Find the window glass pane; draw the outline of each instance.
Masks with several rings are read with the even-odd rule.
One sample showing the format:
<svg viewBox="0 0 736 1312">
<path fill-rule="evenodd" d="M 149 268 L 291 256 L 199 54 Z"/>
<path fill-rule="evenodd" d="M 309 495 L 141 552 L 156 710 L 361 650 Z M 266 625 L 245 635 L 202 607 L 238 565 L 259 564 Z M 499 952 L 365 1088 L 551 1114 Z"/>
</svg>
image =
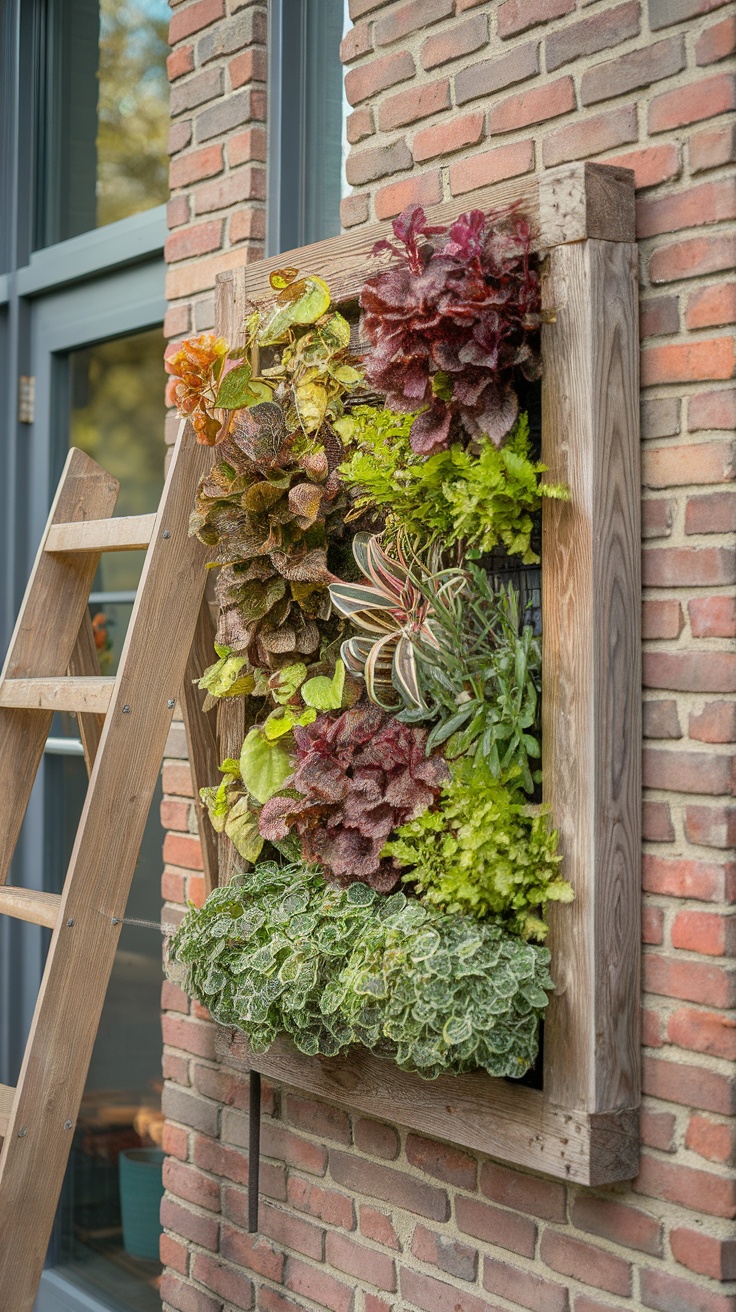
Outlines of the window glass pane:
<svg viewBox="0 0 736 1312">
<path fill-rule="evenodd" d="M 166 64 L 169 11 L 167 0 L 49 0 L 41 33 L 41 101 L 39 117 L 36 247 L 46 246 L 161 204 L 168 198 L 168 87 Z"/>
</svg>

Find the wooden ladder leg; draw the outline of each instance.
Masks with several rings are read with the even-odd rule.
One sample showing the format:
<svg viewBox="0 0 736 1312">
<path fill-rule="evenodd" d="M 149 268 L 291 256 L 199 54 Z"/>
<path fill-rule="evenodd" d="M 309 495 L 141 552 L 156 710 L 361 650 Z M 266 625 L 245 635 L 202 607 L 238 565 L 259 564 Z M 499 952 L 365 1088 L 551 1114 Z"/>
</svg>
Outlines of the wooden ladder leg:
<svg viewBox="0 0 736 1312">
<path fill-rule="evenodd" d="M 195 444 L 191 428 L 177 445 L 154 528 L 76 838 L 20 1076 L 0 1156 L 0 1310 L 31 1312 L 54 1218 L 133 873 L 159 771 L 175 701 L 182 684 L 206 580 L 206 549 L 188 534 L 189 513 L 198 482 L 213 461 L 209 448 Z M 67 664 L 81 623 L 79 612 L 63 660 Z"/>
</svg>

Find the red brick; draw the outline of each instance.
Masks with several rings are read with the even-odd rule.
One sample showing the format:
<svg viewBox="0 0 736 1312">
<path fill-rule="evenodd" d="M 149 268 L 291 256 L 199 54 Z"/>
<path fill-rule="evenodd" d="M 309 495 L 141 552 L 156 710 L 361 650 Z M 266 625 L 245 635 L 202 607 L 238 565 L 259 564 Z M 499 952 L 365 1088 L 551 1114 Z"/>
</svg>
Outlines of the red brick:
<svg viewBox="0 0 736 1312">
<path fill-rule="evenodd" d="M 547 85 L 512 95 L 492 106 L 489 112 L 489 130 L 491 134 L 499 134 L 540 123 L 574 110 L 576 104 L 573 80 L 569 77 L 563 77 Z"/>
<path fill-rule="evenodd" d="M 710 65 L 730 56 L 736 52 L 736 18 L 730 16 L 704 30 L 698 38 L 695 45 L 696 63 L 701 66 Z"/>
<path fill-rule="evenodd" d="M 664 1032 L 662 1018 L 658 1012 L 645 1008 L 641 1014 L 641 1032 L 642 1048 L 653 1048 L 662 1047 L 664 1042 Z"/>
<path fill-rule="evenodd" d="M 160 1295 L 167 1305 L 175 1309 L 179 1312 L 221 1312 L 221 1302 L 217 1299 L 212 1298 L 207 1294 L 182 1281 L 169 1271 L 163 1273 L 159 1290 Z"/>
<path fill-rule="evenodd" d="M 355 144 L 374 134 L 373 110 L 369 107 L 361 106 L 348 116 L 346 122 L 346 135 L 350 144 Z"/>
<path fill-rule="evenodd" d="M 651 1096 L 688 1106 L 725 1115 L 733 1115 L 736 1104 L 736 1077 L 723 1075 L 697 1066 L 685 1065 L 682 1061 L 670 1062 L 660 1058 L 644 1057 L 642 1086 L 645 1092 Z M 679 1027 L 684 1032 L 691 1033 L 694 1027 L 692 1019 L 688 1022 L 683 1019 Z M 699 1013 L 703 1019 L 704 1029 L 708 1028 L 705 1013 Z"/>
<path fill-rule="evenodd" d="M 423 206 L 430 206 L 440 202 L 442 194 L 439 171 L 434 171 L 429 173 L 421 174 L 379 188 L 375 197 L 375 208 L 377 219 L 382 220 L 394 217 L 410 204 L 419 204 Z"/>
<path fill-rule="evenodd" d="M 642 909 L 642 942 L 652 945 L 662 945 L 664 933 L 663 927 L 664 923 L 664 914 L 661 907 L 651 907 L 645 905 Z"/>
<path fill-rule="evenodd" d="M 186 880 L 186 888 L 185 899 L 187 903 L 192 902 L 195 907 L 201 908 L 206 900 L 207 892 L 203 876 L 199 876 L 189 875 Z"/>
<path fill-rule="evenodd" d="M 228 69 L 231 87 L 234 90 L 253 82 L 265 82 L 267 78 L 267 57 L 266 50 L 262 48 L 253 48 L 245 51 L 237 55 L 229 62 Z"/>
<path fill-rule="evenodd" d="M 253 1308 L 253 1285 L 241 1270 L 235 1270 L 216 1261 L 205 1254 L 195 1253 L 193 1257 L 192 1274 L 193 1278 L 226 1300 L 234 1308 L 247 1310 Z"/>
<path fill-rule="evenodd" d="M 643 660 L 643 681 L 645 687 L 663 688 L 681 691 L 706 692 L 723 692 L 736 691 L 736 653 L 705 650 L 701 652 L 645 652 Z"/>
<path fill-rule="evenodd" d="M 261 1134 L 263 1155 L 320 1176 L 325 1174 L 327 1163 L 327 1149 L 322 1145 L 309 1142 L 273 1122 L 267 1121 L 262 1124 Z M 242 1130 L 247 1132 L 247 1124 Z"/>
<path fill-rule="evenodd" d="M 369 201 L 367 195 L 354 195 L 342 198 L 340 210 L 342 227 L 348 228 L 364 222 L 368 219 L 369 211 Z"/>
<path fill-rule="evenodd" d="M 736 1155 L 736 1126 L 731 1122 L 715 1122 L 704 1116 L 694 1113 L 690 1116 L 685 1137 L 685 1146 L 707 1160 L 726 1165 L 732 1164 Z"/>
<path fill-rule="evenodd" d="M 728 743 L 736 741 L 736 705 L 732 702 L 719 701 L 705 704 L 699 713 L 694 713 L 690 715 L 689 730 L 690 737 L 707 742 L 721 742 Z"/>
<path fill-rule="evenodd" d="M 690 296 L 686 310 L 686 324 L 689 329 L 694 329 L 728 324 L 736 322 L 736 282 L 701 288 Z"/>
<path fill-rule="evenodd" d="M 482 1168 L 480 1179 L 480 1192 L 495 1202 L 542 1219 L 553 1221 L 564 1221 L 566 1216 L 565 1191 L 561 1184 L 517 1172 L 489 1160 Z"/>
<path fill-rule="evenodd" d="M 194 812 L 190 801 L 186 801 L 164 797 L 160 806 L 160 819 L 162 828 L 184 832 L 188 832 L 190 817 Z M 187 310 L 186 318 L 188 326 L 188 307 L 175 307 L 179 309 Z"/>
<path fill-rule="evenodd" d="M 710 1013 L 680 1008 L 669 1017 L 667 1031 L 670 1041 L 680 1047 L 732 1061 L 736 1060 L 736 1020 L 721 1013 Z M 723 1110 L 722 1106 L 713 1110 Z"/>
<path fill-rule="evenodd" d="M 287 1185 L 287 1198 L 290 1205 L 323 1221 L 327 1224 L 350 1230 L 355 1229 L 354 1205 L 351 1198 L 335 1190 L 320 1187 L 309 1181 L 290 1173 Z"/>
<path fill-rule="evenodd" d="M 676 857 L 672 858 L 645 854 L 643 858 L 643 886 L 646 892 L 689 899 L 709 901 L 721 901 L 724 896 L 724 867 L 718 864 L 687 858 Z"/>
<path fill-rule="evenodd" d="M 164 251 L 165 259 L 169 263 L 207 253 L 219 249 L 222 243 L 222 221 L 216 220 L 193 226 L 173 233 L 167 238 Z M 185 864 L 177 860 L 177 864 Z"/>
<path fill-rule="evenodd" d="M 325 1254 L 326 1262 L 332 1267 L 363 1282 L 391 1292 L 396 1292 L 396 1272 L 393 1258 L 359 1243 L 345 1235 L 329 1232 L 326 1237 Z"/>
<path fill-rule="evenodd" d="M 188 1131 L 184 1128 L 165 1123 L 163 1128 L 162 1147 L 164 1152 L 185 1162 L 188 1154 Z"/>
<path fill-rule="evenodd" d="M 679 304 L 677 296 L 661 296 L 640 303 L 640 338 L 674 334 L 679 330 Z"/>
<path fill-rule="evenodd" d="M 664 956 L 647 953 L 644 958 L 644 981 L 645 991 L 664 996 L 721 1008 L 732 1007 L 736 998 L 736 972 L 721 967 L 690 960 L 672 960 Z M 672 1101 L 680 1101 L 673 1096 Z"/>
<path fill-rule="evenodd" d="M 534 144 L 532 140 L 528 140 L 511 144 L 470 156 L 451 165 L 449 173 L 451 194 L 458 195 L 496 183 L 506 178 L 518 176 L 533 170 L 535 159 Z"/>
<path fill-rule="evenodd" d="M 597 1298 L 594 1299 L 587 1296 L 579 1294 L 575 1296 L 574 1307 L 574 1312 L 619 1312 L 620 1304 L 617 1308 L 608 1303 L 603 1303 Z"/>
<path fill-rule="evenodd" d="M 166 1194 L 161 1202 L 161 1223 L 164 1228 L 172 1231 L 184 1238 L 213 1251 L 217 1251 L 219 1230 L 219 1221 L 212 1213 L 204 1214 L 182 1205 Z"/>
<path fill-rule="evenodd" d="M 729 585 L 736 580 L 736 551 L 729 547 L 645 547 L 642 556 L 642 569 L 644 585 L 654 587 L 680 587 Z M 701 691 L 721 690 L 705 684 Z M 703 665 L 703 677 L 707 678 L 707 666 Z M 722 676 L 713 673 L 716 680 Z"/>
<path fill-rule="evenodd" d="M 214 144 L 191 151 L 174 159 L 171 163 L 169 173 L 169 179 L 172 190 L 177 188 L 189 186 L 193 182 L 216 175 L 222 172 L 224 166 L 222 145 Z"/>
<path fill-rule="evenodd" d="M 581 80 L 581 97 L 583 105 L 595 104 L 625 94 L 676 74 L 684 68 L 686 61 L 683 37 L 672 37 L 657 42 L 651 43 L 616 58 L 594 66 L 585 71 Z"/>
<path fill-rule="evenodd" d="M 388 145 L 375 145 L 359 151 L 351 151 L 346 162 L 346 179 L 351 186 L 359 186 L 390 174 L 405 171 L 412 166 L 412 157 L 409 148 L 402 138 Z"/>
<path fill-rule="evenodd" d="M 190 325 L 190 308 L 187 304 L 169 305 L 165 315 L 163 331 L 164 338 L 182 337 L 188 332 Z M 177 806 L 179 802 L 174 802 L 170 799 L 165 799 L 162 803 L 162 815 L 164 814 L 163 807 L 168 805 Z M 186 822 L 183 826 L 174 824 L 169 827 L 162 818 L 162 827 L 187 828 Z"/>
<path fill-rule="evenodd" d="M 262 206 L 240 210 L 231 216 L 229 227 L 229 233 L 230 243 L 233 244 L 244 241 L 262 241 L 266 234 L 266 215 Z"/>
<path fill-rule="evenodd" d="M 643 1270 L 641 1274 L 641 1296 L 644 1307 L 657 1310 L 657 1312 L 734 1312 L 735 1305 L 733 1296 L 711 1291 L 658 1270 Z"/>
<path fill-rule="evenodd" d="M 392 1126 L 361 1117 L 357 1117 L 354 1121 L 353 1129 L 355 1145 L 362 1151 L 372 1156 L 377 1156 L 387 1160 L 393 1160 L 399 1155 L 400 1145 L 398 1133 Z"/>
<path fill-rule="evenodd" d="M 247 1154 L 219 1142 L 203 1136 L 196 1136 L 192 1160 L 200 1167 L 225 1180 L 245 1185 L 248 1179 L 248 1161 Z M 262 1163 L 263 1179 L 261 1183 L 263 1192 L 269 1193 L 268 1182 L 265 1173 L 268 1169 L 268 1163 Z M 223 1210 L 229 1215 L 228 1207 L 223 1200 Z M 238 1221 L 238 1215 L 232 1215 L 231 1219 Z M 234 1201 L 236 1208 L 239 1196 Z M 283 1178 L 283 1167 L 279 1173 Z"/>
<path fill-rule="evenodd" d="M 355 21 L 363 16 L 367 13 L 379 8 L 383 5 L 384 0 L 349 0 L 349 13 L 352 20 Z"/>
<path fill-rule="evenodd" d="M 731 429 L 736 426 L 736 389 L 724 388 L 714 392 L 702 393 L 689 398 L 688 409 L 688 424 L 691 431 L 699 431 L 707 429 Z M 731 473 L 726 477 L 731 477 L 734 465 L 732 460 Z"/>
<path fill-rule="evenodd" d="M 170 45 L 174 45 L 189 36 L 214 23 L 219 19 L 225 16 L 225 0 L 199 0 L 186 8 L 179 9 L 170 20 L 168 37 Z"/>
<path fill-rule="evenodd" d="M 440 112 L 449 109 L 451 104 L 449 79 L 445 78 L 428 84 L 416 86 L 385 99 L 379 106 L 378 119 L 380 129 L 385 132 L 393 130 Z"/>
<path fill-rule="evenodd" d="M 667 802 L 645 800 L 643 804 L 643 836 L 645 841 L 654 842 L 672 842 L 675 837 L 674 827 L 672 823 L 670 807 Z"/>
<path fill-rule="evenodd" d="M 457 106 L 471 100 L 492 95 L 506 87 L 535 76 L 539 71 L 539 46 L 535 40 L 512 49 L 508 54 L 471 64 L 458 70 L 455 76 L 455 97 Z"/>
<path fill-rule="evenodd" d="M 702 1170 L 655 1158 L 644 1152 L 641 1157 L 639 1175 L 632 1185 L 634 1191 L 646 1196 L 682 1205 L 692 1211 L 701 1211 L 709 1215 L 733 1218 L 736 1214 L 736 1181 Z M 664 1312 L 673 1312 L 670 1307 Z"/>
<path fill-rule="evenodd" d="M 393 1302 L 390 1304 L 384 1299 L 374 1294 L 365 1291 L 364 1296 L 364 1312 L 393 1312 L 394 1306 Z"/>
<path fill-rule="evenodd" d="M 640 419 L 643 438 L 659 439 L 676 435 L 681 432 L 680 413 L 681 408 L 679 396 L 667 396 L 654 398 L 650 397 L 642 398 L 640 402 Z"/>
<path fill-rule="evenodd" d="M 645 448 L 643 459 L 643 481 L 647 487 L 660 488 L 693 484 L 721 483 L 732 478 L 736 464 L 736 446 L 731 442 L 707 442 L 703 443 L 688 443 L 683 445 Z"/>
<path fill-rule="evenodd" d="M 185 901 L 185 878 L 182 872 L 165 867 L 162 877 L 162 895 L 165 901 L 179 903 L 183 905 Z"/>
<path fill-rule="evenodd" d="M 645 701 L 643 705 L 643 736 L 652 739 L 678 739 L 682 737 L 682 731 L 679 721 L 677 703 L 673 698 L 668 700 Z"/>
<path fill-rule="evenodd" d="M 552 1270 L 606 1291 L 626 1297 L 631 1294 L 631 1264 L 619 1257 L 579 1239 L 547 1229 L 543 1234 L 540 1249 L 540 1257 Z"/>
<path fill-rule="evenodd" d="M 702 130 L 690 137 L 689 155 L 691 173 L 695 174 L 719 167 L 733 162 L 736 157 L 736 124 L 726 124 L 725 126 Z"/>
<path fill-rule="evenodd" d="M 654 499 L 648 498 L 643 501 L 641 506 L 642 518 L 641 530 L 643 539 L 662 538 L 671 536 L 676 502 L 670 499 L 660 498 Z"/>
<path fill-rule="evenodd" d="M 256 1235 L 247 1234 L 227 1224 L 222 1225 L 221 1254 L 228 1260 L 277 1282 L 282 1281 L 285 1261 L 284 1255 L 276 1249 L 265 1236 L 268 1232 L 268 1213 L 274 1210 L 260 1206 L 259 1213 L 259 1220 L 266 1214 L 266 1227 L 260 1226 L 264 1233 Z"/>
<path fill-rule="evenodd" d="M 175 762 L 169 761 L 164 764 L 162 775 L 163 793 L 189 797 L 193 797 L 194 793 L 190 766 L 188 762 Z"/>
<path fill-rule="evenodd" d="M 736 598 L 723 596 L 707 597 L 691 600 L 688 604 L 688 608 L 693 636 L 697 638 L 708 637 L 736 637 Z M 715 691 L 734 691 L 736 684 L 732 678 L 724 685 L 712 688 L 706 684 L 693 690 L 702 692 Z"/>
<path fill-rule="evenodd" d="M 670 1232 L 670 1241 L 672 1253 L 677 1261 L 692 1271 L 722 1281 L 736 1279 L 736 1241 L 717 1238 L 686 1227 L 677 1227 Z"/>
<path fill-rule="evenodd" d="M 166 1189 L 178 1197 L 199 1207 L 215 1212 L 220 1211 L 220 1187 L 218 1182 L 192 1166 L 167 1158 L 164 1163 L 163 1172 L 163 1182 Z"/>
<path fill-rule="evenodd" d="M 380 46 L 389 45 L 416 31 L 421 30 L 452 15 L 454 6 L 452 0 L 409 0 L 409 2 L 380 17 L 375 25 L 374 32 L 375 43 Z"/>
<path fill-rule="evenodd" d="M 345 94 L 352 107 L 363 101 L 372 99 L 377 93 L 413 76 L 415 71 L 413 58 L 407 51 L 401 51 L 384 56 L 358 68 L 351 69 L 346 73 L 344 82 Z"/>
<path fill-rule="evenodd" d="M 414 1231 L 411 1250 L 413 1255 L 421 1261 L 435 1266 L 458 1279 L 469 1281 L 476 1281 L 478 1256 L 476 1250 L 449 1237 L 430 1230 L 422 1225 L 417 1225 Z"/>
<path fill-rule="evenodd" d="M 286 1297 L 282 1292 L 262 1285 L 258 1292 L 258 1306 L 259 1312 L 306 1312 L 304 1304 Z"/>
<path fill-rule="evenodd" d="M 483 1286 L 489 1292 L 500 1296 L 533 1312 L 568 1312 L 569 1304 L 567 1288 L 531 1272 L 517 1268 L 486 1255 L 484 1263 L 483 1278 Z M 494 1308 L 492 1312 L 501 1312 Z"/>
<path fill-rule="evenodd" d="M 449 1218 L 449 1202 L 445 1191 L 409 1176 L 406 1172 L 344 1153 L 332 1150 L 330 1154 L 330 1167 L 333 1180 L 344 1187 L 394 1205 L 431 1220 L 444 1221 Z"/>
<path fill-rule="evenodd" d="M 458 1196 L 455 1203 L 455 1212 L 458 1229 L 464 1233 L 486 1242 L 526 1257 L 534 1258 L 537 1228 L 531 1219 L 513 1212 L 469 1198 Z"/>
<path fill-rule="evenodd" d="M 673 600 L 646 600 L 643 605 L 642 614 L 642 635 L 645 640 L 674 638 L 678 637 L 684 626 L 684 618 L 680 604 Z"/>
<path fill-rule="evenodd" d="M 705 275 L 736 267 L 736 239 L 731 233 L 717 236 L 693 237 L 654 250 L 649 262 L 650 278 L 654 284 Z"/>
<path fill-rule="evenodd" d="M 311 1300 L 321 1308 L 327 1309 L 331 1312 L 351 1312 L 353 1305 L 353 1291 L 351 1287 L 338 1280 L 323 1269 L 312 1267 L 299 1259 L 290 1257 L 287 1264 L 287 1273 L 284 1281 L 286 1288 Z"/>
<path fill-rule="evenodd" d="M 677 913 L 672 928 L 672 945 L 677 948 L 713 956 L 733 956 L 736 949 L 736 917 L 713 912 L 685 910 Z"/>
<path fill-rule="evenodd" d="M 635 175 L 635 186 L 638 190 L 657 185 L 679 176 L 681 169 L 679 146 L 675 143 L 669 143 L 606 157 L 600 162 L 632 169 Z"/>
<path fill-rule="evenodd" d="M 294 1126 L 320 1138 L 348 1145 L 351 1141 L 350 1120 L 344 1111 L 329 1104 L 289 1095 L 286 1100 L 286 1119 Z"/>
<path fill-rule="evenodd" d="M 266 162 L 266 134 L 264 129 L 260 127 L 254 127 L 230 137 L 227 142 L 227 155 L 228 163 L 232 169 L 241 163 Z"/>
<path fill-rule="evenodd" d="M 373 47 L 370 23 L 362 22 L 356 24 L 348 30 L 342 40 L 340 48 L 340 56 L 342 64 L 347 64 L 369 53 Z"/>
<path fill-rule="evenodd" d="M 170 124 L 168 135 L 167 152 L 170 156 L 178 153 L 192 142 L 192 122 L 188 120 Z"/>
<path fill-rule="evenodd" d="M 189 196 L 179 195 L 172 198 L 167 202 L 166 211 L 167 225 L 170 230 L 177 227 L 189 221 Z"/>
<path fill-rule="evenodd" d="M 720 7 L 729 0 L 649 0 L 648 6 L 649 12 L 649 22 L 651 30 L 658 30 L 710 12 Z"/>
<path fill-rule="evenodd" d="M 687 806 L 685 810 L 685 833 L 689 842 L 695 843 L 724 850 L 736 846 L 736 807 L 709 807 Z M 692 720 L 690 734 L 692 735 Z"/>
<path fill-rule="evenodd" d="M 731 178 L 721 182 L 705 182 L 667 197 L 647 197 L 640 200 L 637 209 L 637 235 L 642 238 L 687 228 L 728 221 L 736 216 L 736 183 Z M 703 327 L 703 322 L 687 326 Z"/>
<path fill-rule="evenodd" d="M 447 1144 L 410 1133 L 407 1137 L 405 1149 L 408 1162 L 431 1176 L 455 1187 L 471 1191 L 476 1188 L 477 1178 L 477 1163 L 473 1157 Z"/>
<path fill-rule="evenodd" d="M 547 72 L 555 71 L 559 67 L 579 58 L 618 44 L 628 38 L 637 35 L 640 29 L 640 0 L 629 1 L 571 24 L 547 36 L 545 43 L 545 64 Z"/>
<path fill-rule="evenodd" d="M 404 1267 L 401 1271 L 401 1292 L 404 1300 L 424 1312 L 456 1312 L 456 1308 L 461 1308 L 462 1312 L 500 1312 L 496 1304 L 492 1305 L 463 1289 L 459 1303 L 460 1292 L 456 1285 L 451 1285 L 415 1270 Z M 555 1312 L 555 1308 L 548 1311 Z"/>
<path fill-rule="evenodd" d="M 162 1010 L 176 1011 L 182 1014 L 189 1014 L 189 998 L 186 992 L 168 980 L 164 980 L 162 985 L 161 1002 Z"/>
<path fill-rule="evenodd" d="M 297 1252 L 316 1261 L 323 1261 L 324 1233 L 322 1228 L 292 1213 L 262 1202 L 259 1211 L 259 1230 L 280 1246 Z"/>
<path fill-rule="evenodd" d="M 736 107 L 736 81 L 732 75 L 720 74 L 687 86 L 682 86 L 655 97 L 650 104 L 648 122 L 650 133 L 655 134 L 727 113 Z"/>
<path fill-rule="evenodd" d="M 732 336 L 713 339 L 683 342 L 645 348 L 641 354 L 641 383 L 643 387 L 672 382 L 694 382 L 715 379 L 730 379 L 736 371 L 736 349 Z"/>
<path fill-rule="evenodd" d="M 460 117 L 453 118 L 451 122 L 445 124 L 441 123 L 420 131 L 415 134 L 412 146 L 412 152 L 415 160 L 421 161 L 438 156 L 452 153 L 464 147 L 477 144 L 484 135 L 484 115 L 481 111 Z"/>
<path fill-rule="evenodd" d="M 166 59 L 169 82 L 173 82 L 180 77 L 194 70 L 194 46 L 184 46 L 172 52 Z"/>
<path fill-rule="evenodd" d="M 498 8 L 497 20 L 499 36 L 503 39 L 513 36 L 534 26 L 547 23 L 553 19 L 569 13 L 575 8 L 575 0 L 505 0 Z"/>
<path fill-rule="evenodd" d="M 686 506 L 685 529 L 687 534 L 729 533 L 736 531 L 736 492 L 722 492 L 690 497 Z"/>
<path fill-rule="evenodd" d="M 251 200 L 263 200 L 265 196 L 265 173 L 262 167 L 248 166 L 229 172 L 224 178 L 218 178 L 197 188 L 194 193 L 194 214 L 202 214 L 225 208 Z"/>
<path fill-rule="evenodd" d="M 170 1235 L 162 1233 L 160 1237 L 160 1243 L 159 1247 L 161 1263 L 186 1276 L 189 1269 L 189 1250 L 187 1246 Z"/>
<path fill-rule="evenodd" d="M 676 1125 L 676 1117 L 670 1112 L 655 1111 L 645 1106 L 641 1109 L 640 1118 L 640 1135 L 643 1144 L 667 1152 L 675 1152 L 675 1144 L 674 1140 Z"/>
<path fill-rule="evenodd" d="M 360 1231 L 365 1237 L 392 1249 L 399 1250 L 401 1246 L 395 1229 L 389 1216 L 368 1205 L 364 1204 L 360 1206 Z"/>
<path fill-rule="evenodd" d="M 163 1016 L 162 1021 L 163 1040 L 166 1044 L 209 1059 L 214 1059 L 214 1028 L 211 1023 L 200 1021 L 190 1017 L 183 1017 L 168 1013 Z"/>
<path fill-rule="evenodd" d="M 551 133 L 544 138 L 542 152 L 545 167 L 551 167 L 564 162 L 586 158 L 638 139 L 637 107 L 632 105 L 619 108 L 576 122 Z"/>
<path fill-rule="evenodd" d="M 438 34 L 429 37 L 423 44 L 421 50 L 421 62 L 424 69 L 428 71 L 439 66 L 443 66 L 452 61 L 477 50 L 488 42 L 488 18 L 486 14 L 479 14 L 456 24 L 452 27 Z"/>
</svg>

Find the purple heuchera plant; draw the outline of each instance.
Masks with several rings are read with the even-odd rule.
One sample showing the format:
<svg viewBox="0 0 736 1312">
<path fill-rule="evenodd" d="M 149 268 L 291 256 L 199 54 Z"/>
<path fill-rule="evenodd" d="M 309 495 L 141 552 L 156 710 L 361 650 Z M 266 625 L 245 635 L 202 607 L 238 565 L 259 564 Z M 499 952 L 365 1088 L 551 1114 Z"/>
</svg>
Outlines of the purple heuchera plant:
<svg viewBox="0 0 736 1312">
<path fill-rule="evenodd" d="M 311 725 L 293 729 L 297 744 L 297 767 L 284 786 L 299 793 L 299 797 L 274 796 L 262 808 L 259 825 L 261 835 L 272 842 L 284 839 L 292 828 L 299 835 L 304 859 L 320 863 L 327 878 L 343 887 L 358 881 L 367 883 L 380 892 L 390 892 L 401 876 L 391 860 L 379 856 L 392 830 L 418 816 L 433 804 L 450 772 L 441 754 L 425 756 L 426 731 L 402 724 L 375 705 L 364 702 L 339 715 L 323 714 Z"/>
<path fill-rule="evenodd" d="M 486 434 L 498 446 L 515 421 L 519 407 L 511 383 L 517 369 L 526 377 L 538 377 L 539 360 L 530 338 L 541 322 L 540 279 L 531 264 L 531 233 L 528 221 L 513 207 L 486 214 L 478 209 L 462 215 L 448 229 L 428 225 L 422 206 L 410 206 L 392 224 L 397 242 L 379 241 L 374 248 L 374 255 L 387 250 L 401 262 L 366 280 L 360 299 L 362 333 L 372 347 L 364 362 L 367 379 L 385 395 L 388 408 L 408 413 L 426 407 L 413 423 L 410 438 L 414 451 L 427 455 L 448 445 L 455 416 L 471 438 Z"/>
</svg>

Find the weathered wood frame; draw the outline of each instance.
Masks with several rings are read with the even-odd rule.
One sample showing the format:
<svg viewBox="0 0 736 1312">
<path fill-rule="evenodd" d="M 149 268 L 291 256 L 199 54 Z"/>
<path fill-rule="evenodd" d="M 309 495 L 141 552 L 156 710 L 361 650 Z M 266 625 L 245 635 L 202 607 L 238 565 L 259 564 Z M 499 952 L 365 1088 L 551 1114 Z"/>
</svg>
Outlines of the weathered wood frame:
<svg viewBox="0 0 736 1312">
<path fill-rule="evenodd" d="M 640 580 L 637 267 L 632 172 L 593 164 L 574 164 L 531 181 L 490 189 L 475 196 L 475 207 L 488 210 L 518 199 L 536 225 L 547 304 L 556 307 L 556 320 L 543 330 L 542 456 L 552 480 L 569 484 L 570 501 L 544 503 L 542 557 L 544 790 L 560 832 L 565 874 L 575 887 L 575 903 L 551 911 L 549 939 L 557 988 L 545 1022 L 543 1091 L 478 1074 L 424 1082 L 366 1053 L 331 1059 L 304 1056 L 282 1039 L 264 1055 L 251 1055 L 242 1034 L 221 1029 L 218 1040 L 221 1058 L 238 1069 L 260 1071 L 270 1079 L 549 1175 L 594 1186 L 634 1176 L 638 1168 L 640 880 Z M 246 301 L 262 298 L 270 270 L 286 264 L 327 277 L 336 303 L 354 302 L 384 224 L 352 233 L 239 269 L 218 279 L 217 330 L 233 342 L 243 321 Z M 230 706 L 219 724 L 223 751 L 238 738 L 237 708 Z M 457 201 L 431 211 L 432 219 L 449 220 L 463 208 Z"/>
</svg>

